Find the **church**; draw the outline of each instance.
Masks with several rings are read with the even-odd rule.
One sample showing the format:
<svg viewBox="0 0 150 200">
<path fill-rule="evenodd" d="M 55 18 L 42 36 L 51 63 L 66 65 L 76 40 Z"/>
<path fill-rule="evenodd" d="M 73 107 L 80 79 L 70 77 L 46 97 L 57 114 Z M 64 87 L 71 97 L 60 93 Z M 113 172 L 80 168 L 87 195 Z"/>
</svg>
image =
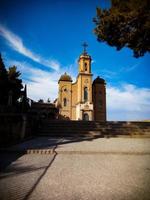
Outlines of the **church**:
<svg viewBox="0 0 150 200">
<path fill-rule="evenodd" d="M 79 56 L 78 63 L 78 73 L 76 81 L 73 83 L 71 76 L 70 76 L 66 73 L 62 74 L 58 82 L 59 86 L 58 96 L 57 103 L 59 107 L 59 114 L 62 118 L 63 119 L 77 120 L 94 121 L 106 121 L 106 81 L 98 76 L 94 81 L 92 81 L 91 62 L 92 61 L 91 56 L 87 53 L 86 49 L 87 45 L 86 43 L 83 44 L 84 48 L 83 53 Z"/>
</svg>

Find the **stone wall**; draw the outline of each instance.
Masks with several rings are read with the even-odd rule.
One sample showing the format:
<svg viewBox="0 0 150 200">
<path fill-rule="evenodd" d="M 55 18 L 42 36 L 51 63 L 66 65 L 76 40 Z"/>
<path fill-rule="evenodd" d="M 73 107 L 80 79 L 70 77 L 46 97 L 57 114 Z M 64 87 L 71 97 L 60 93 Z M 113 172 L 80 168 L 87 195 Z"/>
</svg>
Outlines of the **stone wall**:
<svg viewBox="0 0 150 200">
<path fill-rule="evenodd" d="M 38 120 L 33 116 L 32 115 L 22 114 L 0 114 L 0 146 L 3 146 L 15 143 L 20 141 L 28 137 L 31 137 L 33 134 L 34 136 L 34 131 L 36 131 L 37 123 Z"/>
</svg>

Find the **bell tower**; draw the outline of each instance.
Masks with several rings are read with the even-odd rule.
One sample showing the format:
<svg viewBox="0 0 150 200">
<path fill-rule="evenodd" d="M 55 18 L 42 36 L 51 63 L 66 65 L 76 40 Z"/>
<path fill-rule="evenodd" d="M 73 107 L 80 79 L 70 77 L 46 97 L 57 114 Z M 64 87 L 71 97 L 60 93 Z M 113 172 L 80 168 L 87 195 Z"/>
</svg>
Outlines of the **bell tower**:
<svg viewBox="0 0 150 200">
<path fill-rule="evenodd" d="M 87 53 L 86 49 L 88 45 L 85 42 L 83 45 L 83 51 L 79 58 L 78 62 L 79 66 L 79 71 L 77 79 L 77 94 L 76 113 L 76 118 L 79 120 L 93 120 L 93 112 L 92 93 L 92 82 L 91 63 L 91 56 Z"/>
<path fill-rule="evenodd" d="M 85 43 L 83 43 L 83 48 L 84 48 L 83 52 L 80 56 L 78 61 L 79 65 L 79 73 L 83 73 L 90 74 L 91 72 L 91 56 L 88 55 L 86 49 L 88 45 Z"/>
</svg>

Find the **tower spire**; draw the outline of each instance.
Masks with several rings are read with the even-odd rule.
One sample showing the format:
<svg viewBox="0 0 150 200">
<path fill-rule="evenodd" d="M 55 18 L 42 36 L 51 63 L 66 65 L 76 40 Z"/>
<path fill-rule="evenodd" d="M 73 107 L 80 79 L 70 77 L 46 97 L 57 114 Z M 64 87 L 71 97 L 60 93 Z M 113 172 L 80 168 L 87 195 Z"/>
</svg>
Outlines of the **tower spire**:
<svg viewBox="0 0 150 200">
<path fill-rule="evenodd" d="M 83 47 L 83 53 L 86 54 L 87 54 L 86 47 L 87 49 L 88 45 L 85 41 L 82 45 Z"/>
</svg>

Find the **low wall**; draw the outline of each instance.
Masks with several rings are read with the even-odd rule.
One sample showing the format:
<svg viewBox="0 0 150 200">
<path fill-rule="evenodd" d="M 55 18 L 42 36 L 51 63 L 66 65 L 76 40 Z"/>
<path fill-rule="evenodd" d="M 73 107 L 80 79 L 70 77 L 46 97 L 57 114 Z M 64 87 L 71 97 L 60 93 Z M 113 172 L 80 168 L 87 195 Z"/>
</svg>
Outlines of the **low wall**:
<svg viewBox="0 0 150 200">
<path fill-rule="evenodd" d="M 32 136 L 36 130 L 37 124 L 37 120 L 34 116 L 25 114 L 0 114 L 0 146 L 3 146 L 15 143 L 20 141 L 24 139 L 25 138 Z"/>
</svg>

